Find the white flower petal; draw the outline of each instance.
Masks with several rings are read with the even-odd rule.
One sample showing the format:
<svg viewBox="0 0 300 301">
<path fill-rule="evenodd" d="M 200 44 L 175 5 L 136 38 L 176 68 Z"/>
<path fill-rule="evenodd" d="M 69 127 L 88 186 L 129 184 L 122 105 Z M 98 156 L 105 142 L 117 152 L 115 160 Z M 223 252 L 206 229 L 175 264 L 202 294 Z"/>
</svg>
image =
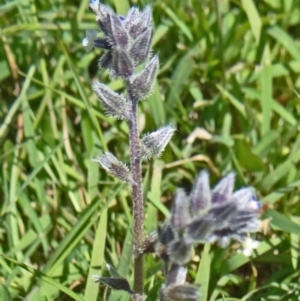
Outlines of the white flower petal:
<svg viewBox="0 0 300 301">
<path fill-rule="evenodd" d="M 248 236 L 242 244 L 242 250 L 238 250 L 238 253 L 242 253 L 244 256 L 249 257 L 251 256 L 254 249 L 257 249 L 260 243 L 260 242 L 249 237 Z"/>
<path fill-rule="evenodd" d="M 86 52 L 89 52 L 93 49 L 94 45 L 95 44 L 89 43 L 88 44 L 86 47 Z"/>
<path fill-rule="evenodd" d="M 86 37 L 83 39 L 82 44 L 85 48 L 86 46 L 86 51 L 88 52 L 92 50 L 95 44 L 94 40 L 97 38 L 97 31 L 93 29 L 88 29 L 90 30 L 86 30 Z"/>
<path fill-rule="evenodd" d="M 86 36 L 82 41 L 82 45 L 85 47 L 89 46 L 88 45 L 88 41 L 89 42 Z"/>
<path fill-rule="evenodd" d="M 249 257 L 250 257 L 252 253 L 252 249 L 244 249 L 242 253 L 243 253 L 244 256 Z"/>
<path fill-rule="evenodd" d="M 88 29 L 90 30 L 86 30 L 86 35 L 89 41 L 92 40 L 96 39 L 97 37 L 97 31 L 93 29 Z"/>
</svg>

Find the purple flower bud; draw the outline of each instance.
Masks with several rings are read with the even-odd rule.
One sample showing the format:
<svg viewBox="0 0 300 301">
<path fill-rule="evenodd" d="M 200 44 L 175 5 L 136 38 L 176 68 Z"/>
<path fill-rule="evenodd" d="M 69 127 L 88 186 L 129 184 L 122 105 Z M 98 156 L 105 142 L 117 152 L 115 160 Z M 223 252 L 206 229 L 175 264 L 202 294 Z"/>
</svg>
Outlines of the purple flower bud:
<svg viewBox="0 0 300 301">
<path fill-rule="evenodd" d="M 125 79 L 129 78 L 133 75 L 134 71 L 134 66 L 132 61 L 126 52 L 122 50 L 118 49 L 114 49 L 112 53 L 112 55 L 111 74 L 112 77 L 120 77 Z"/>
<path fill-rule="evenodd" d="M 172 137 L 175 131 L 176 130 L 174 126 L 170 125 L 168 126 L 162 127 L 157 130 L 156 131 L 151 133 L 144 136 L 141 142 L 141 157 L 145 159 L 155 158 L 160 156 L 164 150 L 166 146 Z"/>
<path fill-rule="evenodd" d="M 96 15 L 96 19 L 98 22 L 99 26 L 103 32 L 107 37 L 111 37 L 112 36 L 111 25 L 111 21 L 110 17 L 115 15 L 114 11 L 108 6 L 101 3 L 100 3 L 97 10 L 94 10 L 94 11 Z"/>
<path fill-rule="evenodd" d="M 116 158 L 112 153 L 108 152 L 107 152 L 102 155 L 92 160 L 96 162 L 97 162 L 106 170 L 113 176 L 117 178 L 122 181 L 126 182 L 132 185 L 136 185 L 132 178 L 131 174 L 127 166 Z"/>
<path fill-rule="evenodd" d="M 154 56 L 141 72 L 133 77 L 131 81 L 130 80 L 129 88 L 131 92 L 132 97 L 137 100 L 142 100 L 146 98 L 151 93 L 155 81 L 156 75 L 158 68 L 158 57 Z"/>
<path fill-rule="evenodd" d="M 173 203 L 171 211 L 171 218 L 170 222 L 172 227 L 176 230 L 180 230 L 182 229 L 189 223 L 190 219 L 189 210 L 188 211 L 189 204 L 186 193 L 182 189 L 178 189 L 174 200 Z"/>
<path fill-rule="evenodd" d="M 148 6 L 141 12 L 136 8 L 134 7 L 130 9 L 124 21 L 124 26 L 133 40 L 134 40 L 139 36 L 146 30 L 149 28 L 152 28 L 152 10 L 150 6 Z"/>
<path fill-rule="evenodd" d="M 223 177 L 220 181 L 215 187 L 212 192 L 212 203 L 221 203 L 227 201 L 225 200 L 229 200 L 232 194 L 234 188 L 235 174 L 233 173 L 229 173 L 227 176 Z"/>
<path fill-rule="evenodd" d="M 192 240 L 195 242 L 205 242 L 213 232 L 215 228 L 215 223 L 213 219 L 209 219 L 206 216 L 202 217 L 198 217 L 192 220 L 192 221 L 187 227 L 187 236 Z"/>
<path fill-rule="evenodd" d="M 190 195 L 191 211 L 192 216 L 198 215 L 199 211 L 206 209 L 210 206 L 211 202 L 211 193 L 209 183 L 209 176 L 208 171 L 204 170 L 199 173 L 199 174 L 194 186 Z"/>
<path fill-rule="evenodd" d="M 231 223 L 231 219 L 237 214 L 237 207 L 235 203 L 231 202 L 227 202 L 220 205 L 216 205 L 211 208 L 208 212 L 207 214 L 208 218 L 214 221 L 215 227 L 217 229 L 221 229 L 226 227 Z"/>
<path fill-rule="evenodd" d="M 239 208 L 244 209 L 242 208 L 250 210 L 257 211 L 261 208 L 261 204 L 257 199 L 252 189 L 250 188 L 243 188 L 233 193 L 232 197 L 234 202 L 236 203 Z"/>
<path fill-rule="evenodd" d="M 157 230 L 158 234 L 158 241 L 163 244 L 166 245 L 172 241 L 173 241 L 175 236 L 174 235 L 174 231 L 172 229 L 170 224 L 165 224 L 162 226 L 158 226 Z"/>
<path fill-rule="evenodd" d="M 191 213 L 194 218 L 186 227 L 186 234 L 189 239 L 195 242 L 217 242 L 222 247 L 229 245 L 231 238 L 241 242 L 245 238 L 247 233 L 251 232 L 255 232 L 259 230 L 261 224 L 258 218 L 258 212 L 260 204 L 251 188 L 243 188 L 233 193 L 234 183 L 234 173 L 230 173 L 219 182 L 214 189 L 210 192 L 207 172 L 201 172 L 198 177 L 191 194 Z M 199 212 L 198 208 L 207 208 L 205 212 L 197 216 Z M 210 201 L 210 195 L 212 195 L 212 199 Z"/>
<path fill-rule="evenodd" d="M 129 51 L 130 56 L 133 60 L 134 61 L 134 65 L 137 66 L 143 63 L 148 57 L 150 53 L 153 32 L 152 28 L 149 28 L 140 35 L 133 43 Z"/>
<path fill-rule="evenodd" d="M 108 115 L 114 116 L 121 119 L 129 119 L 129 115 L 128 106 L 125 99 L 120 95 L 113 91 L 105 85 L 97 81 L 93 81 L 93 89 L 96 93 L 98 95 L 99 99 L 102 103 L 105 110 Z"/>
<path fill-rule="evenodd" d="M 110 33 L 106 35 L 108 36 L 113 46 L 113 48 L 118 47 L 122 48 L 123 49 L 127 49 L 129 41 L 128 36 L 119 17 L 114 14 L 110 14 L 109 17 L 110 29 Z"/>
<path fill-rule="evenodd" d="M 190 260 L 192 247 L 192 241 L 186 238 L 182 237 L 179 238 L 171 242 L 168 246 L 167 252 L 168 252 L 170 259 L 170 260 L 178 265 L 183 265 L 187 264 Z"/>
</svg>

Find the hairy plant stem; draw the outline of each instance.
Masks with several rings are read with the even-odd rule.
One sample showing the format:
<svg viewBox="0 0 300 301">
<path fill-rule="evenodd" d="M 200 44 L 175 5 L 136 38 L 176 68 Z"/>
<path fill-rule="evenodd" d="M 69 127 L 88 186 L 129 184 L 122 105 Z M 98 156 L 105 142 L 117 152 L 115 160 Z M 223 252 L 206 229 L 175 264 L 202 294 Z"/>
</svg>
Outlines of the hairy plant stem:
<svg viewBox="0 0 300 301">
<path fill-rule="evenodd" d="M 130 104 L 130 109 L 129 130 L 130 152 L 130 161 L 132 177 L 135 183 L 132 187 L 133 198 L 134 232 L 134 245 L 135 251 L 139 250 L 143 243 L 144 223 L 143 197 L 142 186 L 141 165 L 140 146 L 138 124 L 138 118 L 137 114 L 138 104 L 138 100 L 133 98 L 133 93 L 131 93 L 129 86 L 131 86 L 127 82 L 127 87 Z M 143 256 L 141 255 L 135 257 L 134 266 L 134 291 L 138 294 L 142 296 L 143 294 L 144 279 L 143 270 L 144 265 L 143 262 Z"/>
</svg>

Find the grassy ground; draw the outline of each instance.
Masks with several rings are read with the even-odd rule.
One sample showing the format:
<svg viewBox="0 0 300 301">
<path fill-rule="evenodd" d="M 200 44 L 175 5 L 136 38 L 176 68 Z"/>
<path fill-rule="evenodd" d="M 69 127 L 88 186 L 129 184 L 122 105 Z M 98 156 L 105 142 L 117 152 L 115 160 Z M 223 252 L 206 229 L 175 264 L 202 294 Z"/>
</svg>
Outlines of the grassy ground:
<svg viewBox="0 0 300 301">
<path fill-rule="evenodd" d="M 202 300 L 300 300 L 300 265 L 299 261 L 300 231 L 299 172 L 300 158 L 300 76 L 300 0 L 224 0 L 220 1 L 198 0 L 143 0 L 138 2 L 139 6 L 152 5 L 156 30 L 154 38 L 154 52 L 160 56 L 160 71 L 153 95 L 140 106 L 140 122 L 143 132 L 148 132 L 164 124 L 175 124 L 178 130 L 161 158 L 144 166 L 144 182 L 146 206 L 146 230 L 150 231 L 156 228 L 156 215 L 161 221 L 167 217 L 172 195 L 178 186 L 189 190 L 199 170 L 204 167 L 210 169 L 212 185 L 229 170 L 237 172 L 237 188 L 246 185 L 254 186 L 264 205 L 263 219 L 272 218 L 270 226 L 256 237 L 262 242 L 251 259 L 237 253 L 235 244 L 224 250 L 214 246 L 196 248 L 189 272 L 189 279 L 202 284 Z M 90 160 L 109 148 L 120 159 L 128 163 L 127 128 L 125 123 L 106 117 L 90 87 L 91 79 L 96 77 L 121 92 L 124 84 L 120 81 L 110 81 L 107 73 L 96 69 L 99 50 L 86 54 L 81 44 L 86 29 L 95 28 L 94 15 L 87 10 L 88 0 L 5 1 L 0 6 L 0 91 L 1 117 L 0 138 L 1 147 L 0 258 L 0 299 L 5 301 L 14 300 L 105 300 L 107 291 L 91 282 L 91 274 L 107 274 L 103 263 L 108 262 L 117 268 L 122 275 L 132 279 L 131 201 L 129 188 L 110 177 Z M 147 271 L 146 289 L 149 300 L 156 300 L 158 291 L 164 280 L 161 273 L 161 264 L 150 256 L 146 259 Z M 108 1 L 122 15 L 132 3 L 127 0 Z M 110 301 L 118 300 L 121 294 L 113 292 L 109 297 Z"/>
</svg>

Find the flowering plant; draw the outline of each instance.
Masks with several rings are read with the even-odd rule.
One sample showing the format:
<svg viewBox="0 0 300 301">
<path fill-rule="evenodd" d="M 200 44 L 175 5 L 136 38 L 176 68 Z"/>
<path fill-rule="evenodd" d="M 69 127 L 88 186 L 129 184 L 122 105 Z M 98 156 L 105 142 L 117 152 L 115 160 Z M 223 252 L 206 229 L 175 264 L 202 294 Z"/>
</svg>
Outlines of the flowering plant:
<svg viewBox="0 0 300 301">
<path fill-rule="evenodd" d="M 93 89 L 102 103 L 104 110 L 111 116 L 126 120 L 129 127 L 130 157 L 130 168 L 120 161 L 112 153 L 107 152 L 94 159 L 111 175 L 129 184 L 132 189 L 134 225 L 134 287 L 132 288 L 127 280 L 118 274 L 114 268 L 108 265 L 111 277 L 94 276 L 94 281 L 104 283 L 114 289 L 125 291 L 131 295 L 133 300 L 143 300 L 144 286 L 143 258 L 145 254 L 154 253 L 163 260 L 166 285 L 161 289 L 160 300 L 196 300 L 200 297 L 199 285 L 186 284 L 187 265 L 190 260 L 193 245 L 208 243 L 217 243 L 222 247 L 227 247 L 232 238 L 242 244 L 246 255 L 250 255 L 252 249 L 257 248 L 257 243 L 250 238 L 249 233 L 258 231 L 260 226 L 259 215 L 260 204 L 251 188 L 243 188 L 234 192 L 234 185 L 235 177 L 234 173 L 229 173 L 211 190 L 209 183 L 209 174 L 205 170 L 200 172 L 189 195 L 183 190 L 178 188 L 171 210 L 171 219 L 148 235 L 144 235 L 144 217 L 141 164 L 142 160 L 159 157 L 175 132 L 175 127 L 171 125 L 164 126 L 141 138 L 138 127 L 137 108 L 140 101 L 146 99 L 152 90 L 159 64 L 157 55 L 151 56 L 151 46 L 153 31 L 152 12 L 149 6 L 141 11 L 134 7 L 130 9 L 126 16 L 119 16 L 109 7 L 97 1 L 91 1 L 89 7 L 95 14 L 97 23 L 105 36 L 99 38 L 96 31 L 89 30 L 83 44 L 89 52 L 94 46 L 103 49 L 104 53 L 99 61 L 99 67 L 109 70 L 111 77 L 124 79 L 126 87 L 126 94 L 120 95 L 98 81 L 93 82 Z M 136 68 L 142 66 L 137 73 Z"/>
</svg>

